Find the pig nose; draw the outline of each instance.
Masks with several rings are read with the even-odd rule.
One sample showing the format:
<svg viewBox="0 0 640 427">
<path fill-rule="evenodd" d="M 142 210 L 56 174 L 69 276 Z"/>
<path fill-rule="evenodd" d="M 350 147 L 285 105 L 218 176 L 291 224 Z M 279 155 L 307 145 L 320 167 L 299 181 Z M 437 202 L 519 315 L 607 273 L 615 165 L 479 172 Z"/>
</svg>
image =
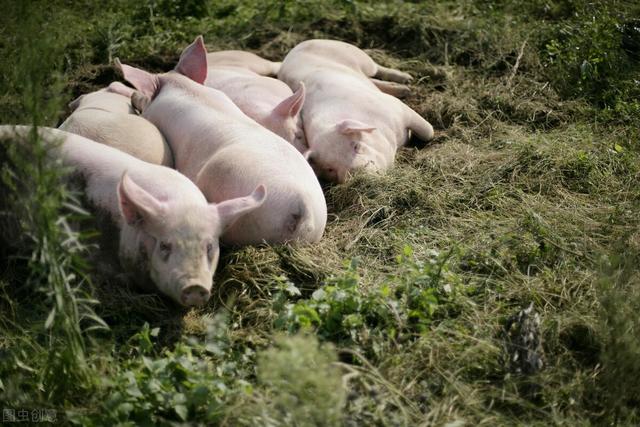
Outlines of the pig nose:
<svg viewBox="0 0 640 427">
<path fill-rule="evenodd" d="M 205 304 L 209 300 L 210 296 L 210 291 L 204 287 L 200 285 L 190 285 L 182 290 L 181 296 L 181 300 L 182 304 L 188 307 L 195 306 L 200 306 Z"/>
</svg>

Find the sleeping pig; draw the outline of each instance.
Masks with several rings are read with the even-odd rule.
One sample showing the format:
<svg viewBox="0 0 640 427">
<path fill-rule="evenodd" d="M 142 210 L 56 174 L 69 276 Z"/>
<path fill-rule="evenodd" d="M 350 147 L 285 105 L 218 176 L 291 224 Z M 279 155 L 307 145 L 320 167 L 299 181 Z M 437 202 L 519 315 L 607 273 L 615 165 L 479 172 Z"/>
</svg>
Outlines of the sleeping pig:
<svg viewBox="0 0 640 427">
<path fill-rule="evenodd" d="M 282 62 L 278 76 L 294 90 L 305 84 L 306 98 L 302 111 L 307 146 L 305 156 L 320 178 L 339 183 L 344 182 L 350 173 L 357 169 L 383 171 L 392 165 L 398 148 L 405 144 L 412 132 L 421 139 L 428 140 L 433 137 L 433 128 L 426 120 L 393 95 L 401 95 L 403 85 L 381 80 L 385 79 L 404 84 L 411 79 L 409 75 L 400 71 L 380 66 L 361 50 L 347 43 L 329 40 L 309 40 L 299 44 L 290 51 Z"/>
<path fill-rule="evenodd" d="M 142 160 L 155 164 L 173 167 L 173 161 L 170 149 L 160 131 L 152 124 L 143 118 L 137 115 L 131 105 L 130 96 L 134 89 L 128 88 L 121 83 L 115 82 L 108 87 L 101 90 L 80 96 L 69 104 L 73 112 L 59 128 L 64 130 L 116 148 Z"/>
<path fill-rule="evenodd" d="M 266 128 L 274 132 L 302 152 L 306 146 L 300 113 L 305 97 L 304 85 L 300 85 L 295 95 L 287 85 L 278 79 L 261 75 L 260 71 L 265 72 L 277 72 L 280 64 L 268 61 L 252 53 L 240 51 L 220 51 L 207 54 L 208 69 L 205 85 L 224 92 L 245 114 Z"/>
<path fill-rule="evenodd" d="M 148 163 L 113 148 L 77 135 L 54 129 L 38 128 L 39 135 L 51 146 L 50 154 L 72 170 L 84 185 L 84 192 L 89 202 L 96 211 L 106 215 L 118 229 L 118 254 L 122 267 L 143 283 L 150 280 L 162 292 L 184 306 L 202 305 L 208 300 L 211 292 L 212 280 L 219 258 L 219 237 L 225 228 L 241 217 L 261 206 L 266 196 L 264 186 L 259 186 L 250 195 L 214 203 L 208 203 L 200 190 L 188 179 L 173 169 Z M 0 138 L 18 141 L 25 138 L 32 128 L 27 126 L 0 126 Z"/>
</svg>

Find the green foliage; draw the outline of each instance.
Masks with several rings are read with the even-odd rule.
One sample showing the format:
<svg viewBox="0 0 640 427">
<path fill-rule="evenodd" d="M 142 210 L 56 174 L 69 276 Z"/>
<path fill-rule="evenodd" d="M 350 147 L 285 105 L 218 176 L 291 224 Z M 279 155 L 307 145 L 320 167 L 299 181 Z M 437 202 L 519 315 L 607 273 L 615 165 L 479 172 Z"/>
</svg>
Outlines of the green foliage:
<svg viewBox="0 0 640 427">
<path fill-rule="evenodd" d="M 406 246 L 402 255 L 397 257 L 397 270 L 369 292 L 363 292 L 360 286 L 356 259 L 345 265 L 347 271 L 341 276 L 329 278 L 322 287 L 314 291 L 310 299 L 299 300 L 294 303 L 285 303 L 287 294 L 291 296 L 299 295 L 299 291 L 289 282 L 280 282 L 280 292 L 276 294 L 274 307 L 279 314 L 274 326 L 292 331 L 313 328 L 320 337 L 343 344 L 376 344 L 378 340 L 394 339 L 404 339 L 410 336 L 427 332 L 432 321 L 446 312 L 451 307 L 460 286 L 460 278 L 450 270 L 450 253 L 429 252 L 425 260 L 415 259 L 411 247 Z"/>
<path fill-rule="evenodd" d="M 67 171 L 58 163 L 50 161 L 47 154 L 51 148 L 33 131 L 27 135 L 3 140 L 1 177 L 5 196 L 0 207 L 9 226 L 3 234 L 4 245 L 15 249 L 13 255 L 25 273 L 23 280 L 14 279 L 11 287 L 26 288 L 28 293 L 42 301 L 32 307 L 32 315 L 47 314 L 35 322 L 38 335 L 46 337 L 45 351 L 47 356 L 43 361 L 41 344 L 19 348 L 22 339 L 16 337 L 15 345 L 9 344 L 7 358 L 11 362 L 3 366 L 2 376 L 8 381 L 27 382 L 31 379 L 23 375 L 25 370 L 37 378 L 42 390 L 41 399 L 53 402 L 63 401 L 68 396 L 91 387 L 95 384 L 86 357 L 88 332 L 94 329 L 104 329 L 107 325 L 93 312 L 90 283 L 87 274 L 85 235 L 74 230 L 72 225 L 87 218 L 89 214 L 83 210 L 76 194 L 70 193 L 62 183 Z M 56 70 L 59 65 L 58 47 L 51 38 L 31 40 L 31 33 L 43 23 L 35 17 L 27 15 L 25 23 L 18 34 L 22 54 L 17 60 L 14 69 L 13 81 L 23 80 L 20 88 L 22 112 L 33 126 L 51 124 L 58 113 L 61 99 L 62 82 Z M 18 402 L 26 400 L 16 383 L 4 397 L 8 401 Z M 27 14 L 31 11 L 23 5 L 21 11 Z M 29 300 L 19 299 L 17 303 L 22 304 Z"/>
<path fill-rule="evenodd" d="M 605 264 L 604 272 L 606 276 L 599 281 L 599 298 L 601 304 L 599 330 L 602 340 L 602 349 L 600 357 L 602 364 L 602 370 L 600 381 L 605 390 L 607 414 L 618 422 L 630 422 L 637 413 L 640 402 L 640 385 L 636 379 L 640 376 L 640 318 L 638 314 L 640 310 L 640 278 L 637 273 L 638 253 L 627 247 L 626 253 L 616 254 L 610 257 Z"/>
<path fill-rule="evenodd" d="M 147 323 L 129 342 L 129 354 L 124 354 L 119 365 L 115 366 L 110 377 L 103 381 L 102 390 L 105 400 L 100 402 L 98 410 L 91 414 L 71 413 L 71 420 L 82 425 L 172 425 L 177 422 L 220 423 L 232 398 L 249 386 L 243 379 L 248 375 L 253 354 L 249 348 L 237 353 L 231 346 L 228 335 L 226 315 L 221 314 L 206 321 L 206 334 L 204 338 L 187 337 L 176 344 L 173 350 L 165 349 L 156 353 L 153 342 L 159 333 L 159 328 L 150 329 Z"/>
<path fill-rule="evenodd" d="M 625 21 L 632 18 L 619 8 L 620 2 L 580 2 L 571 18 L 556 27 L 554 37 L 546 44 L 547 59 L 551 77 L 558 88 L 566 95 L 584 97 L 602 107 L 606 108 L 611 118 L 626 120 L 631 117 L 637 119 L 640 108 L 636 98 L 640 95 L 640 87 L 634 77 L 639 70 L 636 59 L 632 58 L 633 53 L 626 50 L 623 42 Z"/>
<path fill-rule="evenodd" d="M 273 347 L 266 349 L 258 355 L 257 386 L 236 411 L 239 423 L 243 425 L 280 426 L 330 426 L 341 425 L 345 394 L 340 369 L 336 366 L 337 358 L 332 346 L 325 344 L 320 346 L 312 335 L 298 335 L 296 336 L 277 336 Z"/>
</svg>

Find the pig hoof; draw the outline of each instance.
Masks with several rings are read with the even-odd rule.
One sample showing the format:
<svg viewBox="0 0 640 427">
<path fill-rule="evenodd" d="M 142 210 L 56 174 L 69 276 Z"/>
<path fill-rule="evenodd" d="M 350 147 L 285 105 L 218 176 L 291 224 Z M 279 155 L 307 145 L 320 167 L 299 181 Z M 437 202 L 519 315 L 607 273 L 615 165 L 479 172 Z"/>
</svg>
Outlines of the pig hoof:
<svg viewBox="0 0 640 427">
<path fill-rule="evenodd" d="M 409 74 L 408 73 L 400 72 L 400 80 L 397 82 L 402 83 L 410 83 L 412 80 L 413 82 L 413 77 Z"/>
<path fill-rule="evenodd" d="M 205 288 L 199 285 L 192 285 L 182 290 L 181 301 L 183 305 L 188 307 L 195 306 L 200 306 L 205 304 L 209 300 L 210 296 L 210 292 Z"/>
<path fill-rule="evenodd" d="M 408 86 L 400 84 L 394 84 L 393 92 L 389 93 L 399 98 L 405 98 L 411 95 L 412 91 L 411 90 Z"/>
</svg>

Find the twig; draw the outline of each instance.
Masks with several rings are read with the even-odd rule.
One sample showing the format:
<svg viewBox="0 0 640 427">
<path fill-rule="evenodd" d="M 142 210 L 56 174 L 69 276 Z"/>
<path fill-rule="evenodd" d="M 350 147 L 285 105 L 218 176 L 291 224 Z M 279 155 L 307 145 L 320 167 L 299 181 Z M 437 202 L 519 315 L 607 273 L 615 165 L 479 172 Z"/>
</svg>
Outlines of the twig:
<svg viewBox="0 0 640 427">
<path fill-rule="evenodd" d="M 515 63 L 512 70 L 507 82 L 507 87 L 510 87 L 513 79 L 518 70 L 521 59 L 523 55 L 525 46 L 526 46 L 527 40 L 525 40 L 522 45 L 521 47 Z"/>
<path fill-rule="evenodd" d="M 449 66 L 448 49 L 448 42 L 445 42 L 444 49 L 444 60 L 445 66 Z"/>
</svg>

